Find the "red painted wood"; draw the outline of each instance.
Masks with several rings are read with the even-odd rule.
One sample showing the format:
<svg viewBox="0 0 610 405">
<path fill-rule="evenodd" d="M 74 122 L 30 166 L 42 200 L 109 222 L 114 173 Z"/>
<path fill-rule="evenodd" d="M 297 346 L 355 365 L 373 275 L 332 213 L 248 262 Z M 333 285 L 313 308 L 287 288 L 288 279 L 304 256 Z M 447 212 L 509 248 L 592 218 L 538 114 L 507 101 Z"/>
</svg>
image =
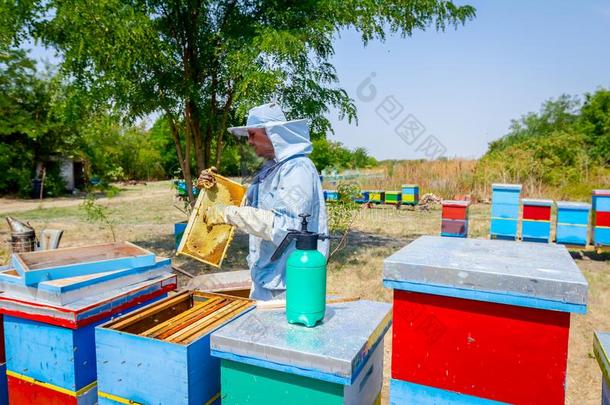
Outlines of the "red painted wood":
<svg viewBox="0 0 610 405">
<path fill-rule="evenodd" d="M 72 329 L 77 329 L 82 327 L 112 316 L 125 310 L 131 307 L 142 303 L 159 296 L 167 293 L 176 289 L 177 285 L 172 283 L 158 290 L 148 294 L 136 297 L 131 301 L 126 302 L 116 307 L 84 319 L 76 319 L 76 316 L 83 310 L 75 311 L 71 311 L 64 308 L 37 304 L 31 304 L 34 306 L 44 307 L 61 312 L 66 312 L 70 313 L 70 318 L 58 318 L 51 315 L 46 315 L 15 310 L 10 309 L 0 308 L 0 313 L 4 315 L 8 315 Z M 18 300 L 5 297 L 0 297 L 0 302 L 5 301 L 11 301 L 24 302 Z"/>
<path fill-rule="evenodd" d="M 6 361 L 5 349 L 4 334 L 4 327 L 3 318 L 1 314 L 0 317 L 0 363 L 5 363 Z"/>
<path fill-rule="evenodd" d="M 598 211 L 594 213 L 595 217 L 595 226 L 601 226 L 610 227 L 610 212 Z"/>
<path fill-rule="evenodd" d="M 467 218 L 468 208 L 463 206 L 447 205 L 442 205 L 442 219 L 449 219 L 464 220 Z"/>
<path fill-rule="evenodd" d="M 30 405 L 34 404 L 41 405 L 77 405 L 77 401 L 76 397 L 69 395 L 47 388 L 10 376 L 7 376 L 9 400 L 10 405 Z"/>
<path fill-rule="evenodd" d="M 552 207 L 548 206 L 524 205 L 523 208 L 523 219 L 538 220 L 551 220 L 551 208 Z"/>
<path fill-rule="evenodd" d="M 536 309 L 394 290 L 392 378 L 503 402 L 522 404 L 564 404 L 570 313 Z"/>
</svg>

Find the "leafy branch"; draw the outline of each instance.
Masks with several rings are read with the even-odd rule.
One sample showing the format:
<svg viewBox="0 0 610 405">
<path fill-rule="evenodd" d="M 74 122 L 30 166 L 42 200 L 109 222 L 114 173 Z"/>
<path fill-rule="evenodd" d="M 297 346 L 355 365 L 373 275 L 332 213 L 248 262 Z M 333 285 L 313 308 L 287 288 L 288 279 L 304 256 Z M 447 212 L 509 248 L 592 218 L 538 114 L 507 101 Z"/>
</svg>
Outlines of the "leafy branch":
<svg viewBox="0 0 610 405">
<path fill-rule="evenodd" d="M 87 222 L 101 224 L 107 226 L 111 233 L 114 242 L 116 242 L 115 221 L 111 217 L 111 213 L 108 207 L 98 203 L 94 194 L 87 194 L 83 202 L 80 206 L 80 209 L 84 211 Z"/>
<path fill-rule="evenodd" d="M 327 208 L 329 229 L 330 233 L 342 233 L 338 243 L 328 257 L 330 261 L 334 254 L 346 246 L 349 233 L 356 218 L 359 210 L 359 205 L 353 201 L 360 193 L 360 189 L 358 185 L 346 183 L 339 183 L 337 187 L 337 191 L 339 195 L 339 200 L 329 203 Z"/>
</svg>

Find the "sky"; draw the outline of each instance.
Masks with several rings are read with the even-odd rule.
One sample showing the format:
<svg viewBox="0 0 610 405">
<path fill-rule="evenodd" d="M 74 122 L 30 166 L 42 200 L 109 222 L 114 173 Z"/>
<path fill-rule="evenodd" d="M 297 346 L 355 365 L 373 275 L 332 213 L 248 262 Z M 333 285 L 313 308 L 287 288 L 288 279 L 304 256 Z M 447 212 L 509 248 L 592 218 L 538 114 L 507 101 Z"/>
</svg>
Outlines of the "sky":
<svg viewBox="0 0 610 405">
<path fill-rule="evenodd" d="M 363 147 L 377 159 L 413 159 L 445 157 L 477 158 L 486 152 L 488 143 L 506 134 L 511 121 L 531 111 L 538 111 L 544 101 L 564 94 L 581 95 L 601 87 L 610 87 L 610 1 L 606 0 L 456 0 L 457 4 L 472 4 L 477 10 L 477 17 L 456 30 L 449 28 L 446 32 L 416 31 L 411 37 L 389 36 L 385 42 L 374 41 L 364 47 L 358 34 L 353 31 L 342 31 L 335 41 L 335 54 L 332 61 L 337 70 L 341 86 L 353 98 L 358 110 L 358 124 L 340 120 L 335 111 L 329 115 L 335 132 L 329 139 L 341 142 L 350 148 Z M 48 51 L 35 47 L 32 56 L 56 61 Z"/>
<path fill-rule="evenodd" d="M 350 148 L 363 147 L 377 159 L 407 159 L 434 158 L 439 156 L 475 158 L 485 153 L 488 143 L 506 133 L 511 121 L 530 111 L 538 111 L 545 100 L 565 94 L 581 95 L 610 85 L 610 1 L 538 0 L 472 0 L 467 2 L 459 0 L 457 4 L 472 4 L 477 10 L 477 17 L 456 30 L 416 32 L 410 37 L 391 36 L 384 43 L 374 42 L 364 47 L 357 33 L 352 31 L 342 32 L 335 42 L 334 62 L 341 85 L 355 101 L 358 111 L 358 125 L 339 120 L 335 112 L 331 119 L 336 134 L 329 138 L 341 142 Z"/>
</svg>

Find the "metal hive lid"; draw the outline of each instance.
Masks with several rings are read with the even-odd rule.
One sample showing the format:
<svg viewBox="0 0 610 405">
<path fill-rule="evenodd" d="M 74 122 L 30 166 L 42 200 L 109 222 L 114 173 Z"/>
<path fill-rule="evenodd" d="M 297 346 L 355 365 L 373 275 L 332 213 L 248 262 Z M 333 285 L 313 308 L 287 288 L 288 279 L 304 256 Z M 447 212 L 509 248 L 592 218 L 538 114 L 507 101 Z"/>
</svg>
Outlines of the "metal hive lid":
<svg viewBox="0 0 610 405">
<path fill-rule="evenodd" d="M 383 337 L 391 322 L 391 304 L 364 300 L 327 305 L 324 322 L 313 328 L 290 324 L 286 320 L 285 310 L 255 310 L 235 320 L 212 334 L 211 345 L 214 354 L 221 358 L 226 353 L 264 362 L 268 364 L 287 366 L 286 372 L 296 369 L 312 371 L 336 378 L 335 382 L 349 383 L 357 374 L 366 357 Z"/>
<path fill-rule="evenodd" d="M 559 208 L 570 209 L 588 209 L 592 208 L 590 203 L 580 202 L 562 201 L 558 201 L 557 203 L 557 207 Z"/>
<path fill-rule="evenodd" d="M 494 240 L 446 238 L 434 236 L 422 236 L 385 260 L 383 277 L 386 286 L 407 290 L 421 286 L 443 287 L 447 295 L 457 296 L 461 293 L 492 293 L 489 301 L 498 302 L 494 297 L 498 297 L 509 301 L 514 298 L 517 305 L 563 310 L 567 312 L 585 312 L 587 300 L 588 283 L 565 247 L 560 245 Z M 400 288 L 402 282 L 406 287 Z"/>
<path fill-rule="evenodd" d="M 521 200 L 523 205 L 544 206 L 552 206 L 553 204 L 553 200 L 547 199 L 540 199 L 524 198 Z"/>
</svg>

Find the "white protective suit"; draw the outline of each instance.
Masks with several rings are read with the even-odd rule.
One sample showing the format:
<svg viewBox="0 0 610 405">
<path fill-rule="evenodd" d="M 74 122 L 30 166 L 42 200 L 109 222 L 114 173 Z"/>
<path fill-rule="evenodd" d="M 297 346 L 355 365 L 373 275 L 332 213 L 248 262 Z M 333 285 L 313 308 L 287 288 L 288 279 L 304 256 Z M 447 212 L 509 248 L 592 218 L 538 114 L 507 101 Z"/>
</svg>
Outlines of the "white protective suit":
<svg viewBox="0 0 610 405">
<path fill-rule="evenodd" d="M 295 248 L 293 243 L 276 262 L 271 262 L 270 258 L 290 229 L 300 229 L 301 219 L 298 214 L 310 214 L 308 230 L 328 235 L 326 208 L 320 178 L 312 161 L 307 157 L 312 151 L 307 120 L 287 121 L 278 104 L 273 103 L 259 106 L 250 111 L 246 126 L 229 128 L 229 131 L 238 136 L 247 136 L 247 128 L 264 128 L 274 147 L 275 159 L 266 162 L 257 174 L 248 189 L 246 207 L 228 206 L 224 211 L 225 220 L 250 234 L 248 262 L 253 283 L 250 298 L 258 300 L 267 300 L 280 297 L 285 293 L 285 274 L 286 260 Z M 318 243 L 318 250 L 328 257 L 329 241 L 325 240 Z"/>
</svg>

